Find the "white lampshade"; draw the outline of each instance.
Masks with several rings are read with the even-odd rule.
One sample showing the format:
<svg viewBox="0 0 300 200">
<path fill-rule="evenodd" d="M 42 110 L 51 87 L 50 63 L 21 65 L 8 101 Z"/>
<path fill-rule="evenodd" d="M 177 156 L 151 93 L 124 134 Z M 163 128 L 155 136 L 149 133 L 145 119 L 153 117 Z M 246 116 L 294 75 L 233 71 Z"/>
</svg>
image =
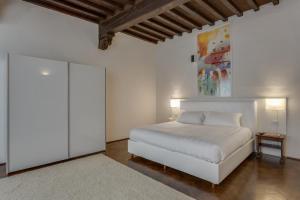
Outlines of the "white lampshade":
<svg viewBox="0 0 300 200">
<path fill-rule="evenodd" d="M 286 100 L 283 98 L 273 98 L 271 99 L 266 99 L 265 106 L 266 104 L 266 110 L 271 110 L 278 111 L 285 110 L 286 108 Z"/>
<path fill-rule="evenodd" d="M 180 99 L 170 99 L 170 107 L 173 108 L 180 108 Z"/>
</svg>

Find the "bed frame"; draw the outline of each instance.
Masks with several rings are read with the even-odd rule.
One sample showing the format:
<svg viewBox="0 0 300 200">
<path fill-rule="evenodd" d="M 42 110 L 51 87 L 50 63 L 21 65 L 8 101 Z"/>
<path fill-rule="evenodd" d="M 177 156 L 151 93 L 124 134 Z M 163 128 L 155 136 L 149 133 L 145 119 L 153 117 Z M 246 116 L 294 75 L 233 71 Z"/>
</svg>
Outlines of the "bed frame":
<svg viewBox="0 0 300 200">
<path fill-rule="evenodd" d="M 166 168 L 166 166 L 176 169 L 205 180 L 211 182 L 213 187 L 221 182 L 237 167 L 254 151 L 254 139 L 251 140 L 231 154 L 224 160 L 216 164 L 184 154 L 140 142 L 129 140 L 128 143 L 128 152 L 133 155 L 142 157 L 161 164 Z M 208 111 L 231 112 L 239 112 L 243 114 L 242 125 L 248 127 L 255 133 L 257 126 L 257 104 L 255 100 L 249 100 L 247 99 L 243 100 L 239 100 L 215 101 L 205 101 L 185 100 L 181 102 L 181 109 L 187 111 Z"/>
</svg>

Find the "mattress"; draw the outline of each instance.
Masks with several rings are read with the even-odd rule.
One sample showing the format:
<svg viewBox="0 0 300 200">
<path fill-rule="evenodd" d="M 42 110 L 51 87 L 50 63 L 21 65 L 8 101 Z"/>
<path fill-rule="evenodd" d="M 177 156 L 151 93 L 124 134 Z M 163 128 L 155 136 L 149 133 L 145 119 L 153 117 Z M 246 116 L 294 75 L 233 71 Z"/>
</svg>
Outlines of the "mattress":
<svg viewBox="0 0 300 200">
<path fill-rule="evenodd" d="M 185 154 L 213 163 L 219 163 L 236 150 L 248 142 L 253 137 L 250 129 L 245 127 L 215 126 L 186 124 L 178 122 L 169 122 L 165 123 L 156 124 L 140 128 L 135 128 L 130 131 L 130 140 L 137 142 L 141 142 L 169 150 Z"/>
</svg>

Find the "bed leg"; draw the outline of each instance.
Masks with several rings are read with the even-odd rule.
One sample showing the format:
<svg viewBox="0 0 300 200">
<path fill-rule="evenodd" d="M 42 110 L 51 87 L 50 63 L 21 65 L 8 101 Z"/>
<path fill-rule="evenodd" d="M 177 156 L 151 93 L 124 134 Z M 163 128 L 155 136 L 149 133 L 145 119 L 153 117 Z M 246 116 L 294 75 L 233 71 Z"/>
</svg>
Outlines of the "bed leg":
<svg viewBox="0 0 300 200">
<path fill-rule="evenodd" d="M 131 159 L 135 158 L 135 155 L 133 154 L 131 154 Z"/>
<path fill-rule="evenodd" d="M 165 164 L 163 167 L 164 172 L 166 172 L 167 166 Z"/>
<path fill-rule="evenodd" d="M 215 189 L 216 186 L 213 182 L 211 185 L 212 189 Z"/>
</svg>

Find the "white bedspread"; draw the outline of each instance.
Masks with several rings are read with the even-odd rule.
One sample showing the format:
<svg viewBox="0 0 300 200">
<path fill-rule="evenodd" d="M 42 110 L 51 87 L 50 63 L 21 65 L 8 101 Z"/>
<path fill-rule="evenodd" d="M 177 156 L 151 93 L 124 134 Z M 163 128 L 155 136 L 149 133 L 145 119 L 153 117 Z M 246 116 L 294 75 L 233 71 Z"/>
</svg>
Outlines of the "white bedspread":
<svg viewBox="0 0 300 200">
<path fill-rule="evenodd" d="M 166 123 L 156 124 L 141 128 L 132 129 L 130 133 L 130 140 L 146 143 L 152 145 L 192 156 L 201 159 L 214 163 L 218 163 L 223 160 L 229 155 L 249 141 L 253 137 L 250 128 L 240 127 L 214 126 L 185 124 L 177 122 L 168 122 Z"/>
</svg>

